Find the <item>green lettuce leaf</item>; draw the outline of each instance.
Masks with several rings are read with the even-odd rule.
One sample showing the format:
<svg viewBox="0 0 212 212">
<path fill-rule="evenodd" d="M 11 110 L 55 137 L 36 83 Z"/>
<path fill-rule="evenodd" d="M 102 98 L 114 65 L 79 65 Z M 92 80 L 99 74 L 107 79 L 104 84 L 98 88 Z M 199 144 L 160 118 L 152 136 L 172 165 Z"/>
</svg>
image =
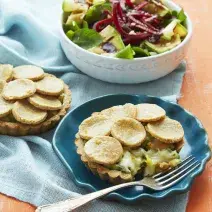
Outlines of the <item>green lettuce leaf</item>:
<svg viewBox="0 0 212 212">
<path fill-rule="evenodd" d="M 111 11 L 112 9 L 111 3 L 104 3 L 102 4 L 94 5 L 89 8 L 86 14 L 84 19 L 90 24 L 91 23 L 95 23 L 93 22 L 98 21 L 102 19 L 101 17 L 103 13 L 104 10 L 108 10 Z"/>
<path fill-rule="evenodd" d="M 178 14 L 177 18 L 182 22 L 184 22 L 186 19 L 187 18 L 185 14 L 183 9 L 181 9 L 181 10 Z"/>
<path fill-rule="evenodd" d="M 99 33 L 94 30 L 85 28 L 83 29 L 77 30 L 74 34 L 72 38 L 72 41 L 79 46 L 85 49 L 87 49 L 91 48 L 95 46 L 97 46 L 102 43 L 103 39 Z"/>
<path fill-rule="evenodd" d="M 70 23 L 66 24 L 63 25 L 63 30 L 64 28 L 65 33 L 69 31 L 70 30 L 74 31 L 74 32 L 80 29 L 80 28 L 79 24 L 75 21 L 71 21 Z"/>
</svg>

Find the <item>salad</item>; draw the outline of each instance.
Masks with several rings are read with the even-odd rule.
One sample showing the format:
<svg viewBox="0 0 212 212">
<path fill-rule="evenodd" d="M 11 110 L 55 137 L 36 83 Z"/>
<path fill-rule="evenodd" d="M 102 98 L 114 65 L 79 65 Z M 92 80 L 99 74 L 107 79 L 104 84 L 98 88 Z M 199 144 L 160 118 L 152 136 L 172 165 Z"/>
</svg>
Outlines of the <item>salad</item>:
<svg viewBox="0 0 212 212">
<path fill-rule="evenodd" d="M 63 28 L 66 35 L 70 40 L 79 46 L 89 51 L 97 54 L 106 56 L 126 59 L 130 59 L 142 57 L 146 57 L 162 53 L 170 50 L 180 44 L 187 35 L 186 18 L 183 9 L 179 12 L 172 10 L 165 5 L 162 0 L 86 0 L 85 2 L 81 2 L 78 0 L 65 0 L 63 3 Z"/>
</svg>

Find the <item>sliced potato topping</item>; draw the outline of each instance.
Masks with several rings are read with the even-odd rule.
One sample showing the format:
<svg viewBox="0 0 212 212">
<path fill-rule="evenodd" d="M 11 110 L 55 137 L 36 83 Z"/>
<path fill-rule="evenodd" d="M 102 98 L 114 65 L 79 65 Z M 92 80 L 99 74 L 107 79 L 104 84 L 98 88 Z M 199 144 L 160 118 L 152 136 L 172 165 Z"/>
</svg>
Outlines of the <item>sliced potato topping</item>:
<svg viewBox="0 0 212 212">
<path fill-rule="evenodd" d="M 34 94 L 34 95 L 28 98 L 29 102 L 34 106 L 40 109 L 47 110 L 57 110 L 61 108 L 62 106 L 62 104 L 58 98 L 51 96 L 46 96 L 39 94 Z"/>
<path fill-rule="evenodd" d="M 182 125 L 177 121 L 166 117 L 166 118 L 160 121 L 149 123 L 147 124 L 146 129 L 152 136 L 158 139 L 163 142 L 168 143 L 174 143 L 178 142 L 182 140 L 184 136 L 184 131 Z"/>
<path fill-rule="evenodd" d="M 64 82 L 62 80 L 55 77 L 50 76 L 46 76 L 41 80 L 36 82 L 36 84 L 37 92 L 41 94 L 53 96 L 57 96 L 61 94 L 63 92 L 64 88 Z"/>
<path fill-rule="evenodd" d="M 85 153 L 89 160 L 97 163 L 106 165 L 110 165 L 114 164 L 119 161 L 123 154 L 123 149 L 119 141 L 114 138 L 107 136 L 99 136 L 95 137 L 86 142 L 84 148 Z"/>
<path fill-rule="evenodd" d="M 115 120 L 121 118 L 127 117 L 132 118 L 136 118 L 136 115 L 137 111 L 135 105 L 131 104 L 132 103 L 128 103 L 124 105 L 113 106 L 113 107 L 100 111 L 102 112 L 99 113 L 110 117 Z"/>
<path fill-rule="evenodd" d="M 164 109 L 155 104 L 151 104 L 143 103 L 137 105 L 137 115 L 136 119 L 142 122 L 148 122 L 157 121 L 165 117 L 166 113 Z"/>
<path fill-rule="evenodd" d="M 12 81 L 6 84 L 3 90 L 2 95 L 6 100 L 17 100 L 26 98 L 32 95 L 36 92 L 36 87 L 33 81 L 26 79 L 18 79 L 13 81 Z"/>
<path fill-rule="evenodd" d="M 6 82 L 10 81 L 13 77 L 13 66 L 9 64 L 0 64 L 0 80 L 5 80 Z"/>
<path fill-rule="evenodd" d="M 42 122 L 46 119 L 47 115 L 47 112 L 39 109 L 35 107 L 30 104 L 29 104 L 27 100 L 20 100 L 22 101 L 18 101 L 13 105 L 12 112 L 14 117 L 17 121 L 22 123 L 24 124 L 28 124 L 33 125 L 38 124 Z"/>
<path fill-rule="evenodd" d="M 14 70 L 14 78 L 17 79 L 29 79 L 35 81 L 42 79 L 44 76 L 44 72 L 42 68 L 36 66 L 30 65 L 23 65 L 21 66 L 15 67 Z"/>
<path fill-rule="evenodd" d="M 137 147 L 141 145 L 141 144 L 144 140 L 146 136 L 146 132 L 145 129 L 141 123 L 134 119 L 130 118 L 124 118 L 117 120 L 113 125 L 111 131 L 112 136 L 119 140 L 123 145 L 130 147 Z"/>
<path fill-rule="evenodd" d="M 113 122 L 109 117 L 102 115 L 95 115 L 97 116 L 92 116 L 84 120 L 79 127 L 79 134 L 83 139 L 87 139 L 87 140 L 92 138 L 96 136 L 102 136 L 109 135 L 111 131 L 111 129 Z"/>
<path fill-rule="evenodd" d="M 0 97 L 0 118 L 1 118 L 9 114 L 12 109 L 13 103 L 14 102 L 7 101 L 1 96 Z"/>
</svg>

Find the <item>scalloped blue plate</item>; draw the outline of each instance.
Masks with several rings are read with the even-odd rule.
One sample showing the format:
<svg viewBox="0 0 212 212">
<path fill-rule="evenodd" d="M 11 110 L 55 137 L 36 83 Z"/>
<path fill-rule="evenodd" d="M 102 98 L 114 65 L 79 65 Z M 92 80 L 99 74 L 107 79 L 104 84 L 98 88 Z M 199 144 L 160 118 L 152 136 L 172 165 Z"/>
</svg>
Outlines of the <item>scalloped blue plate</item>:
<svg viewBox="0 0 212 212">
<path fill-rule="evenodd" d="M 180 153 L 182 159 L 183 158 L 192 155 L 201 162 L 201 166 L 195 170 L 192 174 L 177 184 L 170 188 L 162 191 L 155 191 L 138 186 L 124 189 L 112 193 L 107 196 L 107 198 L 124 202 L 133 203 L 142 199 L 157 199 L 176 194 L 188 191 L 195 177 L 201 173 L 204 169 L 207 161 L 210 159 L 211 153 L 208 143 L 208 137 L 206 132 L 199 120 L 190 113 L 178 105 L 176 104 L 165 101 L 160 98 L 156 97 L 141 95 L 127 95 L 122 94 L 118 95 L 109 95 L 100 97 L 87 102 L 69 112 L 60 123 L 55 132 L 53 139 L 53 147 L 59 157 L 68 169 L 70 172 L 73 180 L 78 186 L 83 187 L 90 191 L 96 191 L 111 186 L 111 184 L 105 181 L 103 181 L 97 176 L 93 175 L 91 171 L 87 169 L 81 161 L 79 156 L 76 152 L 76 148 L 74 143 L 75 135 L 78 131 L 78 127 L 83 120 L 90 116 L 92 112 L 100 111 L 104 109 L 115 105 L 119 105 L 127 103 L 139 104 L 140 103 L 154 103 L 165 109 L 168 116 L 179 121 L 182 124 L 185 131 L 185 136 L 187 141 Z"/>
</svg>

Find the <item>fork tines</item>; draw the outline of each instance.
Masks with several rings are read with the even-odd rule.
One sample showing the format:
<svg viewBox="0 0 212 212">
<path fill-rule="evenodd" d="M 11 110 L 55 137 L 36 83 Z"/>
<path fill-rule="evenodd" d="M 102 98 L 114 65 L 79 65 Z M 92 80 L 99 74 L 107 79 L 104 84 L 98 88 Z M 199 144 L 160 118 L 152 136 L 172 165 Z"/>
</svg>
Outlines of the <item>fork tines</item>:
<svg viewBox="0 0 212 212">
<path fill-rule="evenodd" d="M 171 186 L 179 181 L 189 174 L 200 165 L 200 161 L 199 163 L 194 157 L 190 155 L 181 162 L 177 167 L 170 169 L 165 172 L 162 172 L 155 175 L 153 177 L 158 185 L 159 186 L 163 189 L 167 188 Z"/>
</svg>

